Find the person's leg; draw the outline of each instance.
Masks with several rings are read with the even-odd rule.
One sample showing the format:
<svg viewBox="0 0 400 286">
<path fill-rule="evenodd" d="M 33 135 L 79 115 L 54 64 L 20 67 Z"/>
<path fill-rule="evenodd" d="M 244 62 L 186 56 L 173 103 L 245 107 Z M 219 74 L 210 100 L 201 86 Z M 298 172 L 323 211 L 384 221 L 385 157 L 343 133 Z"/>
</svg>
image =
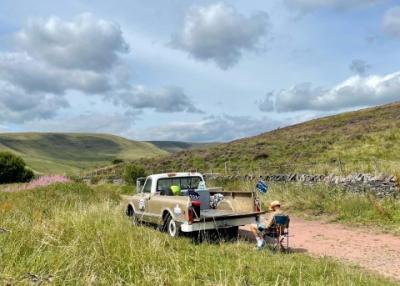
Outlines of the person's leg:
<svg viewBox="0 0 400 286">
<path fill-rule="evenodd" d="M 257 224 L 251 224 L 250 227 L 251 232 L 253 233 L 254 237 L 257 237 L 258 235 L 258 230 L 257 232 L 258 227 Z"/>
<path fill-rule="evenodd" d="M 256 239 L 257 245 L 256 243 L 257 249 L 260 249 L 264 247 L 265 243 L 262 233 L 263 229 L 263 225 L 252 224 L 250 227 L 250 228 Z"/>
</svg>

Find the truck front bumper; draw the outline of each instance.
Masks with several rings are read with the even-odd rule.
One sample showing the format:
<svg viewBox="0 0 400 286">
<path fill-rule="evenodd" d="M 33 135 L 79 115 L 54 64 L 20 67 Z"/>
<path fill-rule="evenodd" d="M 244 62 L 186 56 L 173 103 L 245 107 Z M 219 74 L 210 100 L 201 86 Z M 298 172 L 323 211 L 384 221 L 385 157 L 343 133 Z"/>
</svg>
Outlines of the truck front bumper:
<svg viewBox="0 0 400 286">
<path fill-rule="evenodd" d="M 226 228 L 240 226 L 244 226 L 244 225 L 256 223 L 256 217 L 252 216 L 253 217 L 249 217 L 235 218 L 227 219 L 211 221 L 203 221 L 193 222 L 192 224 L 184 223 L 181 224 L 181 231 L 184 232 L 191 232 L 195 231 L 208 230 Z"/>
</svg>

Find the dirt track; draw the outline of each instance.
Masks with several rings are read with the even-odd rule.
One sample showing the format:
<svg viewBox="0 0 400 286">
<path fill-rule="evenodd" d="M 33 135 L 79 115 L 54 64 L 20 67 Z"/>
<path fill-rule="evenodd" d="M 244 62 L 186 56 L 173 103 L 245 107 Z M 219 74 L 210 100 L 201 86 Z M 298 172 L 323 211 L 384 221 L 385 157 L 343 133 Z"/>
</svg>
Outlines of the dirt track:
<svg viewBox="0 0 400 286">
<path fill-rule="evenodd" d="M 400 280 L 400 238 L 393 235 L 380 233 L 370 230 L 349 227 L 338 224 L 326 223 L 318 221 L 308 221 L 297 218 L 291 218 L 290 233 L 290 245 L 293 250 L 299 252 L 305 252 L 313 255 L 322 256 L 328 256 L 352 263 L 356 264 L 368 270 L 374 271 L 386 276 Z M 248 228 L 242 228 L 242 235 L 249 236 Z"/>
</svg>

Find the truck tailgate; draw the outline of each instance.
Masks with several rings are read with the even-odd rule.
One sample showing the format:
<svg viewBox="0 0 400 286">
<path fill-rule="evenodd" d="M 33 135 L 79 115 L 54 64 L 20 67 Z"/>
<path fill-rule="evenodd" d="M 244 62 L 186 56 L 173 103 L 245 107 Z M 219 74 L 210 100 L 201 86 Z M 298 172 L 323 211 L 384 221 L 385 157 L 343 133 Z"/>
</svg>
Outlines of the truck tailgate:
<svg viewBox="0 0 400 286">
<path fill-rule="evenodd" d="M 194 221 L 204 221 L 219 220 L 233 218 L 239 218 L 256 216 L 266 213 L 264 212 L 237 212 L 230 210 L 206 209 L 208 210 L 202 210 L 201 212 L 200 219 Z"/>
</svg>

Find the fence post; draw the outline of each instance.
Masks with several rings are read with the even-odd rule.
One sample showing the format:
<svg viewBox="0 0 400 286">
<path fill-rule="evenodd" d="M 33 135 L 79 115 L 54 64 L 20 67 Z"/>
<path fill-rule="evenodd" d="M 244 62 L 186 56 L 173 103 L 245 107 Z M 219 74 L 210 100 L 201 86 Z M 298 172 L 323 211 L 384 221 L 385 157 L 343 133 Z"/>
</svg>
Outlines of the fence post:
<svg viewBox="0 0 400 286">
<path fill-rule="evenodd" d="M 340 175 L 344 174 L 343 173 L 342 163 L 340 159 L 338 160 L 339 168 Z"/>
</svg>

